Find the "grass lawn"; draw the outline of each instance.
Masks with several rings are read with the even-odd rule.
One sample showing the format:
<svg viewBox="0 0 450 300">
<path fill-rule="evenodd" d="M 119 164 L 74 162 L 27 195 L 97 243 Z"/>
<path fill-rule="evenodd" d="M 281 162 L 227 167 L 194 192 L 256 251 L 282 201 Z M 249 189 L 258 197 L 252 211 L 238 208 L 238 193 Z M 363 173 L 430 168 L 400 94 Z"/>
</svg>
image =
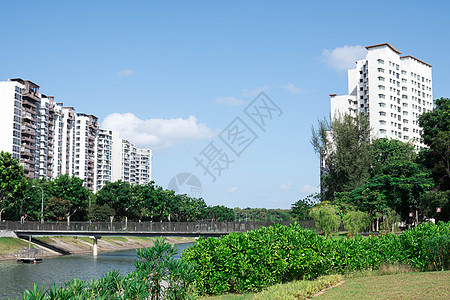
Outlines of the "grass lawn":
<svg viewBox="0 0 450 300">
<path fill-rule="evenodd" d="M 402 266 L 396 266 L 379 271 L 369 271 L 352 274 L 350 278 L 339 275 L 330 275 L 322 277 L 313 281 L 296 281 L 284 284 L 279 284 L 271 287 L 259 293 L 239 294 L 230 294 L 219 296 L 213 296 L 201 298 L 207 300 L 258 300 L 269 299 L 273 300 L 296 299 L 305 299 L 310 298 L 318 292 L 343 280 L 346 281 L 342 284 L 326 290 L 321 294 L 312 298 L 319 300 L 326 299 L 436 299 L 450 299 L 450 271 L 440 272 L 408 272 L 406 268 Z M 389 274 L 389 272 L 400 272 L 402 273 Z M 390 275 L 378 275 L 379 274 L 384 274 L 383 271 Z"/>
<path fill-rule="evenodd" d="M 9 237 L 0 237 L 0 255 L 3 254 L 9 254 L 14 253 L 19 249 L 28 247 L 28 242 L 25 241 L 17 238 Z"/>
<path fill-rule="evenodd" d="M 346 279 L 345 283 L 326 291 L 321 295 L 314 298 L 319 300 L 326 299 L 419 299 L 450 299 L 450 270 L 443 272 L 421 272 L 407 273 L 379 276 L 361 277 Z"/>
</svg>

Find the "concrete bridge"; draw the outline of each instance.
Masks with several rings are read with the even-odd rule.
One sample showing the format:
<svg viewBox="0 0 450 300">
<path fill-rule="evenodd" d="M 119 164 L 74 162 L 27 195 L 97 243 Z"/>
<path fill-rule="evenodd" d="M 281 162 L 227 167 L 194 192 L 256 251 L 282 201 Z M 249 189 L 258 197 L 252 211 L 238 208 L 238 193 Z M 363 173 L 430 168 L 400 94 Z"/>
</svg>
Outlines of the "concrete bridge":
<svg viewBox="0 0 450 300">
<path fill-rule="evenodd" d="M 234 232 L 244 232 L 266 226 L 271 226 L 275 224 L 288 225 L 292 222 L 126 222 L 69 222 L 47 222 L 43 223 L 37 222 L 4 222 L 0 224 L 0 230 L 5 230 L 12 231 L 19 237 L 31 239 L 34 236 L 87 236 L 93 239 L 93 256 L 97 255 L 97 240 L 104 236 L 142 236 L 147 237 L 162 236 L 195 237 L 203 236 L 206 237 L 217 237 Z M 307 228 L 314 228 L 314 221 L 300 221 L 300 226 Z"/>
</svg>

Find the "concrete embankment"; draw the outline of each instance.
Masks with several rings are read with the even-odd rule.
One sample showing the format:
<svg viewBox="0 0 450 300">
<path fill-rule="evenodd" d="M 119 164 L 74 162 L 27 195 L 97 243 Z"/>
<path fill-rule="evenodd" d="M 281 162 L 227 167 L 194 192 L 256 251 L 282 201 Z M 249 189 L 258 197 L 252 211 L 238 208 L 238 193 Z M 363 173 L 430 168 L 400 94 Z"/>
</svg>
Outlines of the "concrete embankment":
<svg viewBox="0 0 450 300">
<path fill-rule="evenodd" d="M 42 256 L 47 257 L 69 254 L 77 254 L 92 253 L 93 244 L 92 239 L 85 237 L 70 237 L 66 236 L 56 237 L 34 237 L 32 241 L 32 247 L 42 249 Z M 115 251 L 133 249 L 143 248 L 152 246 L 155 238 L 143 237 L 104 237 L 98 240 L 98 252 Z M 0 260 L 4 260 L 15 259 L 15 255 L 18 250 L 22 248 L 28 247 L 28 241 L 10 236 L 11 237 L 0 237 Z M 166 241 L 171 244 L 194 242 L 194 238 L 177 237 L 167 237 Z"/>
</svg>

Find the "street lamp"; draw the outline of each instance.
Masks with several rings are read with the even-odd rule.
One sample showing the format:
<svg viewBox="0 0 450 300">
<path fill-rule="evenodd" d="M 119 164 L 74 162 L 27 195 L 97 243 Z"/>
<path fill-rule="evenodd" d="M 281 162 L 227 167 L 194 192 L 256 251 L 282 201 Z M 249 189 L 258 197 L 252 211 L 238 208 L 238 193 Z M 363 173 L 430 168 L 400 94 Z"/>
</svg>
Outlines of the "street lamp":
<svg viewBox="0 0 450 300">
<path fill-rule="evenodd" d="M 25 197 L 27 198 L 23 198 L 21 202 L 20 215 L 21 224 L 23 223 L 23 219 L 22 212 L 23 202 L 25 199 L 29 199 L 31 197 Z"/>
<path fill-rule="evenodd" d="M 44 223 L 44 215 L 43 200 L 44 194 L 43 189 L 39 186 L 34 186 L 33 184 L 32 188 L 33 187 L 37 188 L 36 187 L 41 189 L 42 194 L 41 211 L 41 223 Z"/>
</svg>

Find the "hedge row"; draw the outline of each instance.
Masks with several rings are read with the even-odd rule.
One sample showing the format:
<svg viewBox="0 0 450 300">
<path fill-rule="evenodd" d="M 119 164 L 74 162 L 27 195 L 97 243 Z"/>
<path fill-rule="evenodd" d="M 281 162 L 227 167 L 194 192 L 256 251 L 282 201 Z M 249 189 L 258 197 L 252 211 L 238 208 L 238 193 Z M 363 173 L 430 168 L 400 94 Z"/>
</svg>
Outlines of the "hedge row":
<svg viewBox="0 0 450 300">
<path fill-rule="evenodd" d="M 399 235 L 389 234 L 379 237 L 358 237 L 350 239 L 328 239 L 310 230 L 303 229 L 298 225 L 265 227 L 244 233 L 235 233 L 219 238 L 201 239 L 183 252 L 182 259 L 186 262 L 195 264 L 194 274 L 197 287 L 200 294 L 221 294 L 233 292 L 241 293 L 258 291 L 273 284 L 288 282 L 293 280 L 310 279 L 323 275 L 348 272 L 367 269 L 376 269 L 385 264 L 396 263 L 404 263 L 421 270 L 433 269 L 444 269 L 449 267 L 450 231 L 450 223 L 441 222 L 437 225 L 431 224 L 422 224 Z"/>
</svg>

